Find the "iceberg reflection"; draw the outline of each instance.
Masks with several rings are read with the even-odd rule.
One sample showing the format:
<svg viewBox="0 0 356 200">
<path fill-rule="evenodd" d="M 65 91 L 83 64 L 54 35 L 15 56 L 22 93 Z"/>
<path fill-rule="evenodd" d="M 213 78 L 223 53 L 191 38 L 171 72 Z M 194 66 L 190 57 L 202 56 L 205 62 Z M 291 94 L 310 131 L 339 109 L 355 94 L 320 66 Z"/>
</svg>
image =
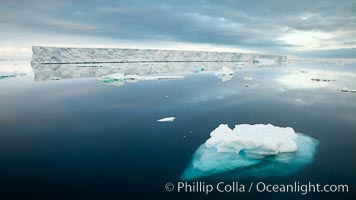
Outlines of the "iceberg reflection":
<svg viewBox="0 0 356 200">
<path fill-rule="evenodd" d="M 178 63 L 160 62 L 155 63 L 130 63 L 108 64 L 104 63 L 99 65 L 97 64 L 44 64 L 32 63 L 31 66 L 35 74 L 35 81 L 45 81 L 52 80 L 56 76 L 56 80 L 61 79 L 91 78 L 114 76 L 121 75 L 120 79 L 131 78 L 147 77 L 149 80 L 151 76 L 161 77 L 159 76 L 168 77 L 180 77 L 198 72 L 213 73 L 221 79 L 226 79 L 226 77 L 232 77 L 235 71 L 240 67 L 238 63 L 226 62 L 203 62 L 199 64 L 201 65 L 198 70 L 195 62 L 190 62 Z"/>
</svg>

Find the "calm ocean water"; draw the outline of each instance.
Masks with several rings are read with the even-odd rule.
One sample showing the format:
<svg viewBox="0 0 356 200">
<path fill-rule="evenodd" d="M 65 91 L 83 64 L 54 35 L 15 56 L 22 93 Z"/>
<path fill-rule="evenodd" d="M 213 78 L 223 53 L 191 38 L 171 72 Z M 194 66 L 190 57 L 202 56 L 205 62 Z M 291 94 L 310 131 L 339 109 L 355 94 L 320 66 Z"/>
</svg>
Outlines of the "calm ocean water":
<svg viewBox="0 0 356 200">
<path fill-rule="evenodd" d="M 353 199 L 355 194 L 356 176 L 356 163 L 355 159 L 356 145 L 356 93 L 340 91 L 344 87 L 356 90 L 356 64 L 348 63 L 341 66 L 331 62 L 299 62 L 291 63 L 286 66 L 266 67 L 242 67 L 237 69 L 231 80 L 223 81 L 212 73 L 187 73 L 184 79 L 143 81 L 135 83 L 126 83 L 119 87 L 106 85 L 94 78 L 82 78 L 47 81 L 35 81 L 29 61 L 0 62 L 0 72 L 24 71 L 27 75 L 0 79 L 0 199 L 157 199 L 161 198 L 170 199 L 235 199 L 248 198 L 299 199 L 303 198 L 318 199 Z M 297 131 L 308 135 L 319 140 L 319 145 L 313 162 L 292 175 L 279 177 L 251 178 L 236 179 L 241 185 L 260 181 L 273 184 L 290 184 L 296 181 L 303 183 L 338 184 L 348 184 L 349 193 L 313 193 L 305 195 L 298 193 L 261 193 L 257 192 L 245 193 L 225 193 L 213 192 L 209 194 L 201 193 L 167 192 L 164 185 L 168 182 L 178 183 L 181 174 L 187 166 L 196 149 L 209 138 L 209 133 L 221 123 L 225 123 L 232 127 L 236 124 L 269 124 L 292 127 Z M 198 180 L 212 185 L 225 179 L 219 177 L 212 179 L 207 177 Z M 173 123 L 157 123 L 158 119 L 171 116 L 177 117 Z M 312 79 L 326 79 L 331 81 L 317 81 Z"/>
</svg>

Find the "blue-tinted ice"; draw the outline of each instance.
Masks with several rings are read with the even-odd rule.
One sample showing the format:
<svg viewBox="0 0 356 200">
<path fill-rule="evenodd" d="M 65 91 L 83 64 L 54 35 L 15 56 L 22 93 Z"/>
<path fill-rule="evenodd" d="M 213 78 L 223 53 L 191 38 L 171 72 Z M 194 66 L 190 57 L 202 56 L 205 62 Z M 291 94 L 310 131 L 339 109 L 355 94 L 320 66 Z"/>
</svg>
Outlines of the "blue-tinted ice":
<svg viewBox="0 0 356 200">
<path fill-rule="evenodd" d="M 226 142 L 218 144 L 209 142 L 214 136 L 213 134 L 214 130 L 210 139 L 205 143 L 199 146 L 191 159 L 190 163 L 180 177 L 183 180 L 190 180 L 207 177 L 213 178 L 215 174 L 220 179 L 234 179 L 250 177 L 286 176 L 296 172 L 300 169 L 311 163 L 317 148 L 319 141 L 302 133 L 295 133 L 296 137 L 291 139 L 295 142 L 297 149 L 293 152 L 293 143 L 284 148 L 280 146 L 289 142 L 283 139 L 278 142 L 268 141 L 272 137 L 262 137 L 249 134 L 250 139 L 240 137 L 236 140 L 231 138 L 227 133 L 223 136 L 230 139 Z M 252 141 L 248 139 L 256 140 L 254 145 Z M 272 149 L 274 151 L 265 151 Z M 231 150 L 232 147 L 236 149 Z"/>
</svg>

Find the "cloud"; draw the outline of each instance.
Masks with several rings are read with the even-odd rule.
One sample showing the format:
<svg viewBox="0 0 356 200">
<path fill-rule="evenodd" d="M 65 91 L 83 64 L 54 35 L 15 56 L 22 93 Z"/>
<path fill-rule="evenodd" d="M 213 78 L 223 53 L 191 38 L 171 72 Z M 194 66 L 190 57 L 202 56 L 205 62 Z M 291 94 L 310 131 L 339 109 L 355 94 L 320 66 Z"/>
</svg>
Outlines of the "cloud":
<svg viewBox="0 0 356 200">
<path fill-rule="evenodd" d="M 135 43 L 151 43 L 160 42 L 195 45 L 217 45 L 257 52 L 279 54 L 288 54 L 299 56 L 304 54 L 319 57 L 343 57 L 344 50 L 349 57 L 348 49 L 356 48 L 355 40 L 356 32 L 356 17 L 353 13 L 356 8 L 356 2 L 352 0 L 346 0 L 342 2 L 334 0 L 325 1 L 319 0 L 311 2 L 306 0 L 294 1 L 285 0 L 263 1 L 252 0 L 248 1 L 234 1 L 230 0 L 214 1 L 165 1 L 161 0 L 153 1 L 117 1 L 111 0 L 93 1 L 84 1 L 54 0 L 50 1 L 38 0 L 27 1 L 23 0 L 4 0 L 0 9 L 1 46 L 9 39 L 16 42 L 16 37 L 26 37 L 31 41 L 30 35 L 36 35 L 41 38 L 50 38 L 53 34 L 60 40 L 72 37 L 89 37 L 94 39 L 87 43 L 97 43 L 102 40 L 112 41 L 123 40 Z M 328 52 L 334 50 L 338 52 L 335 56 Z M 327 55 L 323 56 L 323 51 L 328 51 Z M 20 46 L 14 42 L 13 46 Z M 26 45 L 20 48 L 28 48 Z"/>
</svg>

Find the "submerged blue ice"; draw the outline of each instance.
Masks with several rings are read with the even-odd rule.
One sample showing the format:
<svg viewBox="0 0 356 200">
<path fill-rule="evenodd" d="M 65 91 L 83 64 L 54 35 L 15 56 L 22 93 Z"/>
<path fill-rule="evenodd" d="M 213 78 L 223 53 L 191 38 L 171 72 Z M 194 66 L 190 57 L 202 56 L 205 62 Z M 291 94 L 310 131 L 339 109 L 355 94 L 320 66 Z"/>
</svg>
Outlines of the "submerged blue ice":
<svg viewBox="0 0 356 200">
<path fill-rule="evenodd" d="M 249 177 L 285 176 L 296 172 L 313 161 L 313 157 L 316 151 L 319 141 L 302 133 L 295 133 L 293 129 L 287 130 L 283 130 L 288 128 L 274 127 L 273 125 L 258 125 L 260 128 L 257 133 L 247 133 L 248 137 L 236 133 L 238 128 L 231 130 L 231 134 L 213 133 L 218 129 L 226 128 L 221 126 L 211 133 L 211 138 L 199 147 L 194 154 L 189 164 L 180 177 L 183 180 L 192 180 L 204 177 L 215 178 L 217 175 L 219 179 L 233 179 Z M 264 135 L 261 131 L 263 126 L 272 128 L 266 132 L 268 136 L 260 136 Z M 286 131 L 290 131 L 289 136 L 281 139 L 281 134 Z M 276 132 L 280 131 L 280 135 L 275 135 L 270 131 L 278 128 Z M 254 125 L 248 125 L 251 131 Z M 216 135 L 219 135 L 218 142 L 216 140 Z M 229 131 L 229 127 L 224 131 Z M 221 143 L 221 138 L 225 139 Z M 215 140 L 212 143 L 210 140 Z M 243 131 L 241 128 L 240 133 Z"/>
</svg>

